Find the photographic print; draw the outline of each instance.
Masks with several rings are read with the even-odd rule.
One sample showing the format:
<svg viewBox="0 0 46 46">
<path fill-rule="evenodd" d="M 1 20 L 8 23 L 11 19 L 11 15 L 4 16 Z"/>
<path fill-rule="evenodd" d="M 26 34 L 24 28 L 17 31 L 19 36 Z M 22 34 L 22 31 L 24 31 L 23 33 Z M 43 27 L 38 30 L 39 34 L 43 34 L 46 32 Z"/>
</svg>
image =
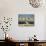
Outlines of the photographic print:
<svg viewBox="0 0 46 46">
<path fill-rule="evenodd" d="M 34 26 L 34 14 L 19 14 L 18 17 L 18 25 L 21 26 Z"/>
</svg>

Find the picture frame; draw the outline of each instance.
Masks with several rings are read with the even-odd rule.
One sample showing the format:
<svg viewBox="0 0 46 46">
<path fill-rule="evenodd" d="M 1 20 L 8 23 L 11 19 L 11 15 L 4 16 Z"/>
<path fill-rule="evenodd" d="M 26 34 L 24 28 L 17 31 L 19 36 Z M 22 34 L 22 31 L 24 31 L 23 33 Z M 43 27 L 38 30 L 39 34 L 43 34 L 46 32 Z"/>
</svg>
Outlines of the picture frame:
<svg viewBox="0 0 46 46">
<path fill-rule="evenodd" d="M 19 14 L 18 17 L 18 25 L 21 26 L 34 26 L 34 14 Z"/>
</svg>

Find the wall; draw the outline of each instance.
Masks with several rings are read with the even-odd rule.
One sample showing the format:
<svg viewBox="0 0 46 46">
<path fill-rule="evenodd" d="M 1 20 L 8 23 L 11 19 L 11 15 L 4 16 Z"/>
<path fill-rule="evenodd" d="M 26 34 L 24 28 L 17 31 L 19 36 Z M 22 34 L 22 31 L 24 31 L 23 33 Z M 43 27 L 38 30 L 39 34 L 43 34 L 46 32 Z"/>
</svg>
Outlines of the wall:
<svg viewBox="0 0 46 46">
<path fill-rule="evenodd" d="M 46 9 L 45 6 L 43 5 L 43 7 L 40 7 L 40 8 L 34 8 L 30 6 L 29 1 L 28 0 L 0 0 L 0 15 L 1 17 L 6 16 L 6 17 L 13 17 L 13 22 L 12 22 L 12 25 L 10 31 L 7 32 L 10 34 L 10 37 L 13 37 L 15 39 L 16 38 L 16 40 L 26 40 L 29 39 L 29 37 L 32 37 L 35 34 L 37 35 L 37 39 L 39 39 L 39 40 L 44 40 L 45 39 L 45 35 L 46 33 L 45 33 L 45 21 L 44 20 L 45 20 L 45 15 L 46 15 L 45 11 L 46 12 Z M 35 26 L 32 26 L 32 27 L 20 27 L 18 26 L 18 14 L 34 14 L 35 17 Z M 0 39 L 2 39 L 2 36 L 0 36 Z M 1 34 L 2 33 L 2 30 L 1 33 L 0 33 L 1 35 L 3 34 Z M 11 35 L 13 35 L 11 36 Z M 45 34 L 44 33 L 45 33 Z"/>
</svg>

